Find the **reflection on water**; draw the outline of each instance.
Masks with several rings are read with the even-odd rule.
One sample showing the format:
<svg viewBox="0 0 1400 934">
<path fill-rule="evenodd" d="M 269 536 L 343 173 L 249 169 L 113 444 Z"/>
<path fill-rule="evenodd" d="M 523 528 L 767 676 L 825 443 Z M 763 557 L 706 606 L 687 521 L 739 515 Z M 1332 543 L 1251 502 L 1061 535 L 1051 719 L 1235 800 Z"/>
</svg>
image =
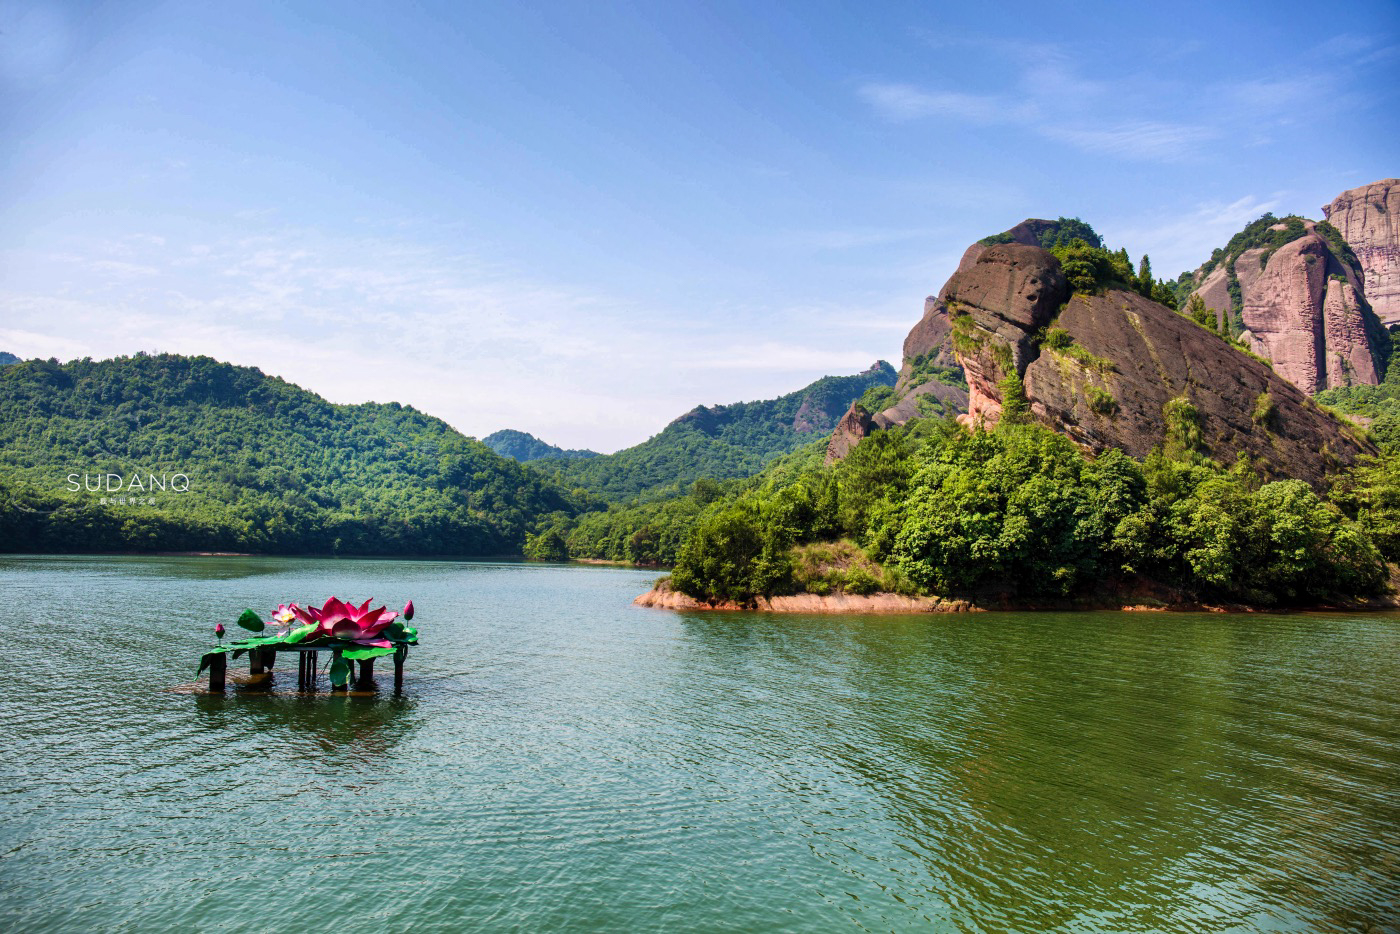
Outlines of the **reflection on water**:
<svg viewBox="0 0 1400 934">
<path fill-rule="evenodd" d="M 332 752 L 369 763 L 389 753 L 394 746 L 417 729 L 420 722 L 414 715 L 412 699 L 388 694 L 381 697 L 359 692 L 331 694 L 325 693 L 231 693 L 224 695 L 203 693 L 192 696 L 201 727 L 212 734 L 225 735 L 227 731 L 249 730 L 257 746 L 276 745 L 290 757 L 320 757 Z"/>
<path fill-rule="evenodd" d="M 258 884 L 257 915 L 281 928 L 381 929 L 1135 931 L 1395 931 L 1400 889 L 1400 615 L 1206 616 L 1011 614 L 905 618 L 674 614 L 629 606 L 653 575 L 623 570 L 492 563 L 233 559 L 19 559 L 0 561 L 0 584 L 16 611 L 0 624 L 12 660 L 0 723 L 9 745 L 0 761 L 0 921 L 18 929 L 250 927 L 247 885 Z M 269 692 L 183 693 L 214 621 L 290 599 L 319 600 L 330 594 L 418 604 L 424 644 L 410 656 L 402 697 L 381 671 L 378 694 L 295 693 L 293 666 Z"/>
</svg>

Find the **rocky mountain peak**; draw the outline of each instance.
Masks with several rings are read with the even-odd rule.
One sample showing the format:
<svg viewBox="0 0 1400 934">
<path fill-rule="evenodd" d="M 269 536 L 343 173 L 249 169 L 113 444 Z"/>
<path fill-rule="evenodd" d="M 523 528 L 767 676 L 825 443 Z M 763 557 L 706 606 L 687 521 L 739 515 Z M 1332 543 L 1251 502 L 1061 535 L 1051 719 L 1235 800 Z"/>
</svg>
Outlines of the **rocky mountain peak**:
<svg viewBox="0 0 1400 934">
<path fill-rule="evenodd" d="M 1327 221 L 1338 230 L 1353 250 L 1364 272 L 1364 289 L 1366 297 L 1381 322 L 1388 327 L 1400 323 L 1400 179 L 1388 178 L 1344 192 L 1321 209 Z"/>
</svg>

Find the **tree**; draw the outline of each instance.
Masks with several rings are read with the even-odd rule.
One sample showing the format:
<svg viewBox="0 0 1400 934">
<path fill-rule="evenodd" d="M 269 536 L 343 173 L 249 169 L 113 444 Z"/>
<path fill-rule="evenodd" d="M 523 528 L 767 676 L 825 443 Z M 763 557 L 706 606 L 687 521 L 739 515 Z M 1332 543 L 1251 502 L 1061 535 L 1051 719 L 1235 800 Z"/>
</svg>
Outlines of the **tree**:
<svg viewBox="0 0 1400 934">
<path fill-rule="evenodd" d="M 1140 262 L 1137 275 L 1138 291 L 1145 297 L 1152 299 L 1154 283 L 1150 262 L 1148 255 L 1144 254 Z"/>
</svg>

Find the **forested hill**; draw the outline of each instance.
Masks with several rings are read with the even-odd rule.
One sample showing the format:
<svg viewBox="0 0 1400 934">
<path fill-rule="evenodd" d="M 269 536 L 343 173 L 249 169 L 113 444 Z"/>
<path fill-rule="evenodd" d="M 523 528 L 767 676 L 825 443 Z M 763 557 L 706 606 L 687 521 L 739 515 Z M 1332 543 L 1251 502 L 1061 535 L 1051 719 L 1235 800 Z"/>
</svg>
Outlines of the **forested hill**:
<svg viewBox="0 0 1400 934">
<path fill-rule="evenodd" d="M 564 449 L 543 441 L 531 434 L 513 429 L 502 429 L 484 437 L 482 442 L 499 454 L 524 463 L 545 458 L 581 459 L 599 456 L 597 452 L 585 449 Z"/>
<path fill-rule="evenodd" d="M 9 494 L 0 506 L 0 551 L 215 550 L 281 553 L 488 555 L 521 552 L 526 535 L 546 516 L 553 520 L 580 512 L 585 494 L 569 493 L 548 478 L 465 437 L 440 420 L 398 404 L 338 405 L 257 369 L 234 366 L 205 357 L 139 355 L 102 361 L 27 361 L 0 367 L 0 479 Z"/>
<path fill-rule="evenodd" d="M 547 459 L 535 463 L 543 469 L 555 468 L 562 480 L 617 501 L 634 495 L 683 490 L 700 477 L 718 480 L 751 476 L 775 459 L 831 432 L 851 403 L 869 390 L 893 386 L 897 375 L 891 364 L 880 360 L 864 372 L 850 376 L 827 376 L 797 391 L 775 399 L 695 408 L 643 443 L 610 455 L 574 461 Z"/>
</svg>

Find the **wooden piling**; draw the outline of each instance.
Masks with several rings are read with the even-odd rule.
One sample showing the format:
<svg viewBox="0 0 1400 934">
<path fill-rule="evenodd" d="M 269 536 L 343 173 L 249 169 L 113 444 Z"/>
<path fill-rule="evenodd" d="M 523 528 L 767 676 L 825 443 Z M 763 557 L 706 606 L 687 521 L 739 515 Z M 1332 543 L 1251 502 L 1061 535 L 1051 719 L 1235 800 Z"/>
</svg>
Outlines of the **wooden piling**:
<svg viewBox="0 0 1400 934">
<path fill-rule="evenodd" d="M 407 646 L 399 646 L 396 650 L 393 656 L 394 664 L 394 685 L 395 693 L 402 693 L 404 671 L 404 665 L 407 653 Z"/>
<path fill-rule="evenodd" d="M 263 652 L 258 648 L 253 648 L 248 651 L 249 665 L 249 675 L 256 675 L 262 674 L 264 670 L 264 661 Z"/>
<path fill-rule="evenodd" d="M 214 692 L 221 692 L 225 691 L 226 681 L 227 657 L 225 653 L 218 653 L 211 661 L 209 668 L 209 691 Z"/>
<path fill-rule="evenodd" d="M 359 678 L 357 684 L 357 690 L 370 690 L 374 689 L 373 672 L 375 658 L 360 660 L 359 667 Z"/>
</svg>

